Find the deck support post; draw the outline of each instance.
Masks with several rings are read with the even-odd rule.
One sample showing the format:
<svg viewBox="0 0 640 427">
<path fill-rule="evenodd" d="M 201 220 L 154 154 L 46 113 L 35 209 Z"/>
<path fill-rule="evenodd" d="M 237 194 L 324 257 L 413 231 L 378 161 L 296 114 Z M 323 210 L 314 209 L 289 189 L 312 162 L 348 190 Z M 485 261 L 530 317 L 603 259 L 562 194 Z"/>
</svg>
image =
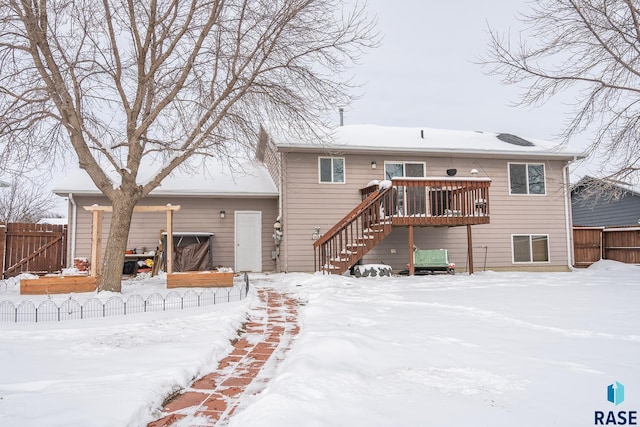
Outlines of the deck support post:
<svg viewBox="0 0 640 427">
<path fill-rule="evenodd" d="M 467 248 L 468 246 L 467 252 L 468 272 L 470 276 L 474 273 L 473 260 L 473 254 L 472 235 L 471 224 L 467 224 Z"/>
<path fill-rule="evenodd" d="M 415 274 L 414 253 L 414 227 L 413 225 L 409 225 L 408 231 L 408 235 L 409 259 L 409 275 L 412 276 Z"/>
</svg>

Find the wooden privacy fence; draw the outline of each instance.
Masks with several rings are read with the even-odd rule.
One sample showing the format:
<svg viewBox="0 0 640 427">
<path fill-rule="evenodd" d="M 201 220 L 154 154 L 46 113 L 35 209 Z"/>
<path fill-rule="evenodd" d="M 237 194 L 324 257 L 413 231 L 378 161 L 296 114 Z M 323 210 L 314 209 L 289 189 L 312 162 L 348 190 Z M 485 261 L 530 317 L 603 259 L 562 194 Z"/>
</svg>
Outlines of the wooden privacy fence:
<svg viewBox="0 0 640 427">
<path fill-rule="evenodd" d="M 0 224 L 0 269 L 3 278 L 16 276 L 23 272 L 27 272 L 35 274 L 44 274 L 57 272 L 66 267 L 67 225 L 61 225 L 19 223 Z"/>
<path fill-rule="evenodd" d="M 573 231 L 575 267 L 587 267 L 601 259 L 613 260 L 630 264 L 640 264 L 640 227 L 634 226 L 629 227 L 574 227 Z"/>
</svg>

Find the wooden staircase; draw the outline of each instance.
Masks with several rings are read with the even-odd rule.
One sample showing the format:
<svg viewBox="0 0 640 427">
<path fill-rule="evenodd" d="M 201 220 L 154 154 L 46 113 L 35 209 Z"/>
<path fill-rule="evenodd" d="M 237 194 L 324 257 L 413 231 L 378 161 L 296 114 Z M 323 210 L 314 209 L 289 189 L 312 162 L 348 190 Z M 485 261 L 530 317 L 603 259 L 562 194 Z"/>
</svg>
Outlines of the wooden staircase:
<svg viewBox="0 0 640 427">
<path fill-rule="evenodd" d="M 385 212 L 385 205 L 390 206 L 391 187 L 384 189 L 379 189 L 372 192 L 354 209 L 318 240 L 314 243 L 315 261 L 315 270 L 331 274 L 342 274 L 348 270 L 392 231 L 392 220 Z"/>
<path fill-rule="evenodd" d="M 314 243 L 315 270 L 331 274 L 342 274 L 348 270 L 390 233 L 394 227 L 442 227 L 467 226 L 490 223 L 489 206 L 489 192 L 491 180 L 487 178 L 444 178 L 435 177 L 431 178 L 393 178 L 387 187 L 381 188 L 377 185 L 371 185 L 360 190 L 363 199 L 361 203 Z"/>
</svg>

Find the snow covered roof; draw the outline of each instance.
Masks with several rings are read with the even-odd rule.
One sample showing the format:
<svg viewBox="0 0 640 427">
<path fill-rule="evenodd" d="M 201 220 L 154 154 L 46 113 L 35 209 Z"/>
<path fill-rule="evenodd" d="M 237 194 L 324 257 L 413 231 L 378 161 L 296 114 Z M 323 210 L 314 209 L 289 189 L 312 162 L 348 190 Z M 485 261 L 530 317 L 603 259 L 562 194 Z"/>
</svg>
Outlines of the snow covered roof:
<svg viewBox="0 0 640 427">
<path fill-rule="evenodd" d="M 43 218 L 41 219 L 36 223 L 41 224 L 62 225 L 67 225 L 68 223 L 68 218 L 64 217 L 65 218 Z"/>
<path fill-rule="evenodd" d="M 305 150 L 330 150 L 368 152 L 409 152 L 436 155 L 469 154 L 486 157 L 514 156 L 542 157 L 572 159 L 583 155 L 579 152 L 573 151 L 557 143 L 535 139 L 523 138 L 506 133 L 501 133 L 434 129 L 430 128 L 388 127 L 372 125 L 349 125 L 336 128 L 333 133 L 333 141 L 328 145 L 320 146 L 310 141 L 298 141 L 276 136 L 273 141 L 282 151 Z"/>
<path fill-rule="evenodd" d="M 11 184 L 2 180 L 0 180 L 0 187 L 10 187 L 11 185 Z"/>
<path fill-rule="evenodd" d="M 194 170 L 177 170 L 163 180 L 160 186 L 153 190 L 149 195 L 154 196 L 208 196 L 231 197 L 278 197 L 278 190 L 265 166 L 255 162 L 249 162 L 239 166 L 232 171 L 228 165 L 218 164 L 205 170 L 201 168 Z M 85 171 L 81 168 L 69 173 L 55 184 L 53 192 L 60 195 L 65 195 L 69 193 L 80 194 L 101 194 L 98 189 Z M 110 173 L 114 180 L 116 182 L 115 173 Z"/>
</svg>

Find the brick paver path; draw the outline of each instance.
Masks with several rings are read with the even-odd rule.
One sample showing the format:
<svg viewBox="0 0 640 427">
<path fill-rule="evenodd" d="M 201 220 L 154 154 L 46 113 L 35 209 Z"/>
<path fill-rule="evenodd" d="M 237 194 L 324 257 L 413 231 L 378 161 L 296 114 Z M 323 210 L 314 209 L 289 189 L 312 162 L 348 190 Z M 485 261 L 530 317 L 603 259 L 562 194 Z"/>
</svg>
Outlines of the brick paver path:
<svg viewBox="0 0 640 427">
<path fill-rule="evenodd" d="M 241 407 L 243 397 L 253 395 L 263 390 L 270 379 L 267 374 L 274 369 L 263 369 L 266 365 L 271 368 L 284 358 L 299 330 L 297 322 L 298 303 L 295 299 L 270 289 L 259 289 L 258 294 L 261 306 L 253 310 L 250 321 L 246 327 L 246 332 L 234 345 L 234 349 L 228 356 L 221 360 L 216 371 L 194 381 L 191 386 L 183 390 L 163 408 L 163 417 L 148 424 L 148 427 L 167 427 L 189 415 L 198 417 L 191 427 L 218 426 L 225 425 L 229 417 Z"/>
</svg>

